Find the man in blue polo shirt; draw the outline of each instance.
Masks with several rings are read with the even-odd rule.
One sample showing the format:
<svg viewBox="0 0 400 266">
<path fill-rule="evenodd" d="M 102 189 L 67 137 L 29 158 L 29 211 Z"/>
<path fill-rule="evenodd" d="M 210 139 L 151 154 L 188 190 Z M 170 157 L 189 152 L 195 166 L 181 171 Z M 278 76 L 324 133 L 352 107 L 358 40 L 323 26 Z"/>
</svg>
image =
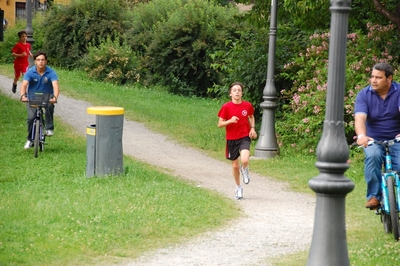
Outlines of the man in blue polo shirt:
<svg viewBox="0 0 400 266">
<path fill-rule="evenodd" d="M 47 66 L 47 54 L 42 51 L 37 51 L 33 57 L 36 65 L 29 69 L 24 76 L 20 91 L 21 95 L 21 101 L 27 102 L 30 95 L 32 95 L 36 92 L 42 92 L 51 94 L 52 98 L 50 99 L 49 104 L 46 108 L 46 136 L 53 136 L 54 125 L 53 120 L 54 108 L 54 104 L 57 103 L 57 99 L 59 95 L 59 91 L 58 78 L 56 72 L 51 68 Z M 24 146 L 25 149 L 32 147 L 33 142 L 30 138 L 33 125 L 33 121 L 35 117 L 36 108 L 32 108 L 28 105 L 27 107 L 28 111 L 28 134 L 27 141 Z"/>
<path fill-rule="evenodd" d="M 364 147 L 365 159 L 364 172 L 367 185 L 367 199 L 366 208 L 374 209 L 380 205 L 381 195 L 381 170 L 384 159 L 384 147 L 374 144 L 368 147 L 368 141 L 373 139 L 378 140 L 390 140 L 400 135 L 400 84 L 393 81 L 393 68 L 388 63 L 379 63 L 373 66 L 370 81 L 370 85 L 361 90 L 356 97 L 355 108 L 355 131 L 357 135 L 357 144 Z M 400 143 L 395 143 L 390 150 L 394 170 L 400 170 Z"/>
</svg>

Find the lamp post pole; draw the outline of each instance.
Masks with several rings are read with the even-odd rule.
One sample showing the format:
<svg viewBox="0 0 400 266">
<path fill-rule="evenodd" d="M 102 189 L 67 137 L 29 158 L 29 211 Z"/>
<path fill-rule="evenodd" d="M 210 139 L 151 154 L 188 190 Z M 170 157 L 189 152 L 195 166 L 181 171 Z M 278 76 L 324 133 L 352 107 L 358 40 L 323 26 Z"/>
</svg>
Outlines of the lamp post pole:
<svg viewBox="0 0 400 266">
<path fill-rule="evenodd" d="M 26 29 L 27 35 L 27 42 L 31 45 L 31 49 L 32 49 L 34 42 L 33 36 L 32 19 L 32 4 L 31 0 L 26 0 L 26 11 L 27 25 L 25 31 Z M 33 61 L 31 57 L 28 57 L 29 63 L 29 67 L 33 66 Z"/>
<path fill-rule="evenodd" d="M 313 234 L 307 266 L 333 265 L 348 266 L 349 261 L 346 238 L 345 215 L 345 196 L 354 189 L 354 183 L 345 177 L 344 173 L 348 168 L 349 149 L 346 140 L 343 120 L 346 64 L 346 49 L 348 26 L 348 19 L 351 4 L 351 0 L 331 0 L 331 30 L 329 51 L 328 82 L 325 117 L 322 136 L 317 148 L 317 159 L 316 166 L 321 173 L 309 181 L 309 187 L 317 193 Z"/>
<path fill-rule="evenodd" d="M 260 158 L 265 158 L 265 159 L 274 157 L 277 153 L 278 149 L 277 141 L 275 131 L 275 125 L 274 112 L 277 107 L 276 98 L 276 90 L 274 82 L 275 58 L 276 43 L 277 23 L 277 8 L 278 0 L 271 0 L 271 13 L 270 26 L 269 41 L 268 64 L 266 85 L 263 91 L 263 97 L 264 101 L 260 105 L 263 110 L 261 129 L 260 131 L 259 138 L 255 147 L 255 151 L 254 156 Z"/>
</svg>

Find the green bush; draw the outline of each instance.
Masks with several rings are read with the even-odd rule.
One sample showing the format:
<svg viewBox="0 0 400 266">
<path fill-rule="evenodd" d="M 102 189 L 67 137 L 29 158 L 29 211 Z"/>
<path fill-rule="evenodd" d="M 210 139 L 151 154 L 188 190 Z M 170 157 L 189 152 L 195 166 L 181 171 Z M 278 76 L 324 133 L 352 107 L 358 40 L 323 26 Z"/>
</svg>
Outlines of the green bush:
<svg viewBox="0 0 400 266">
<path fill-rule="evenodd" d="M 293 80 L 293 87 L 281 90 L 281 101 L 285 103 L 283 107 L 282 118 L 278 120 L 276 128 L 280 145 L 291 146 L 298 152 L 314 153 L 322 133 L 325 111 L 328 70 L 328 63 L 329 33 L 316 34 L 310 36 L 310 43 L 306 50 L 298 54 L 294 61 L 285 66 L 286 71 L 280 74 L 285 78 Z M 398 69 L 398 63 L 385 47 L 390 47 L 393 40 L 393 27 L 367 24 L 370 31 L 366 36 L 358 32 L 348 34 L 347 52 L 346 79 L 344 101 L 344 118 L 346 138 L 349 143 L 353 142 L 354 132 L 353 110 L 356 94 L 368 84 L 372 66 L 378 62 L 385 61 L 393 65 L 394 69 Z M 395 71 L 395 78 L 398 73 Z"/>
<path fill-rule="evenodd" d="M 76 0 L 71 2 L 68 6 L 55 6 L 47 13 L 46 18 L 42 26 L 42 29 L 46 38 L 44 44 L 44 48 L 48 53 L 49 57 L 53 60 L 54 64 L 69 68 L 73 68 L 80 67 L 79 63 L 81 58 L 87 53 L 89 42 L 94 46 L 99 45 L 101 41 L 109 36 L 114 40 L 117 35 L 122 39 L 123 33 L 128 27 L 126 20 L 127 13 L 124 0 L 109 1 L 107 0 Z"/>
<path fill-rule="evenodd" d="M 225 50 L 218 51 L 212 55 L 213 61 L 212 67 L 216 69 L 221 73 L 222 79 L 222 84 L 215 84 L 210 90 L 219 97 L 228 95 L 228 85 L 234 81 L 241 81 L 245 86 L 245 98 L 254 104 L 256 111 L 256 118 L 258 122 L 262 112 L 260 105 L 263 101 L 263 95 L 266 84 L 266 80 L 268 68 L 269 38 L 269 28 L 256 28 L 252 24 L 244 26 L 245 29 L 240 32 L 240 39 L 236 41 L 229 41 Z M 288 61 L 292 59 L 294 54 L 307 45 L 305 43 L 304 33 L 288 25 L 280 25 L 279 32 L 276 42 L 274 78 L 275 87 L 280 88 L 288 83 L 287 79 L 283 78 L 279 75 L 283 70 L 283 65 Z M 277 108 L 277 116 L 280 116 L 280 110 Z"/>
<path fill-rule="evenodd" d="M 4 33 L 4 41 L 0 43 L 0 63 L 5 64 L 12 64 L 14 59 L 11 54 L 12 54 L 11 50 L 18 41 L 19 39 L 17 34 L 19 30 L 25 29 L 19 24 L 15 25 L 17 26 L 9 26 L 5 32 Z"/>
<path fill-rule="evenodd" d="M 134 12 L 136 19 L 129 34 L 132 49 L 141 53 L 143 66 L 147 71 L 146 77 L 149 83 L 159 83 L 170 88 L 171 92 L 184 95 L 207 96 L 207 89 L 215 83 L 219 83 L 219 74 L 210 66 L 212 61 L 210 56 L 214 51 L 224 49 L 226 40 L 232 39 L 238 26 L 233 17 L 239 12 L 235 9 L 223 7 L 211 1 L 195 0 L 155 0 L 146 5 L 143 5 Z"/>
<path fill-rule="evenodd" d="M 46 13 L 40 12 L 36 12 L 34 15 L 32 22 L 33 34 L 34 43 L 32 48 L 33 52 L 40 50 L 45 50 L 44 47 L 45 37 L 44 35 L 45 33 L 41 27 L 41 26 L 44 22 L 45 21 Z"/>
<path fill-rule="evenodd" d="M 131 27 L 126 35 L 128 42 L 132 49 L 143 57 L 145 64 L 146 56 L 146 52 L 148 47 L 152 41 L 154 34 L 153 32 L 158 22 L 163 22 L 168 20 L 169 14 L 174 10 L 179 10 L 184 4 L 183 0 L 162 1 L 158 0 L 147 3 L 139 4 L 133 9 L 129 19 L 131 24 Z"/>
<path fill-rule="evenodd" d="M 134 81 L 139 81 L 140 77 L 136 70 L 138 66 L 138 61 L 132 50 L 125 42 L 121 46 L 119 38 L 117 36 L 113 42 L 109 36 L 106 40 L 102 41 L 98 47 L 89 44 L 88 53 L 83 59 L 81 63 L 84 67 L 85 71 L 88 73 L 89 77 L 94 78 L 98 80 L 110 82 L 116 84 L 123 84 Z"/>
<path fill-rule="evenodd" d="M 216 51 L 212 56 L 213 62 L 211 67 L 220 73 L 221 77 L 221 83 L 215 85 L 208 90 L 219 97 L 227 97 L 229 85 L 233 82 L 238 81 L 242 82 L 245 86 L 245 93 L 244 97 L 254 105 L 256 109 L 256 115 L 261 113 L 259 104 L 262 100 L 263 92 L 263 87 L 265 86 L 268 58 L 268 34 L 265 29 L 257 29 L 248 25 L 244 30 L 240 32 L 240 38 L 236 41 L 227 41 L 225 50 Z"/>
</svg>

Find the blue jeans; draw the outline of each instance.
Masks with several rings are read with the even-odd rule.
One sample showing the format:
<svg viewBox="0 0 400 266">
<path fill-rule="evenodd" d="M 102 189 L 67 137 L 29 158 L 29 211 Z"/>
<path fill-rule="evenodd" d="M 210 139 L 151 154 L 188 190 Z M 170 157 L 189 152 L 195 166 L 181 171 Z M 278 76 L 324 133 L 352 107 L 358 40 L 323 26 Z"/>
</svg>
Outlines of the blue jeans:
<svg viewBox="0 0 400 266">
<path fill-rule="evenodd" d="M 379 200 L 381 200 L 381 184 L 382 180 L 381 177 L 382 165 L 385 159 L 385 151 L 384 147 L 376 144 L 364 148 L 365 157 L 364 170 L 365 178 L 367 186 L 367 194 L 366 196 L 368 200 L 372 197 L 375 197 Z M 393 170 L 399 170 L 400 162 L 400 141 L 389 147 L 391 157 L 392 161 Z"/>
</svg>

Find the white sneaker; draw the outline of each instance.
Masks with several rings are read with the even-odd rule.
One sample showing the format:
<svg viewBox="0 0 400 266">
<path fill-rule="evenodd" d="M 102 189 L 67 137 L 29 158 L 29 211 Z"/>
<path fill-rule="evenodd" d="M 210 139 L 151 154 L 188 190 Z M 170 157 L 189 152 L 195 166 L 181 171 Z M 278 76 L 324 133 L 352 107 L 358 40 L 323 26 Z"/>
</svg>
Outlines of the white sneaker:
<svg viewBox="0 0 400 266">
<path fill-rule="evenodd" d="M 235 195 L 235 199 L 238 200 L 243 198 L 243 189 L 240 185 L 239 187 L 236 187 Z"/>
<path fill-rule="evenodd" d="M 46 136 L 50 137 L 54 135 L 54 131 L 52 130 L 46 130 Z"/>
<path fill-rule="evenodd" d="M 244 169 L 242 168 L 244 167 L 240 166 L 240 171 L 242 175 L 243 181 L 245 184 L 249 184 L 250 180 L 249 169 L 248 167 Z"/>
<path fill-rule="evenodd" d="M 33 146 L 33 142 L 29 140 L 25 143 L 24 148 L 25 150 L 26 148 L 26 150 L 32 147 Z"/>
</svg>

